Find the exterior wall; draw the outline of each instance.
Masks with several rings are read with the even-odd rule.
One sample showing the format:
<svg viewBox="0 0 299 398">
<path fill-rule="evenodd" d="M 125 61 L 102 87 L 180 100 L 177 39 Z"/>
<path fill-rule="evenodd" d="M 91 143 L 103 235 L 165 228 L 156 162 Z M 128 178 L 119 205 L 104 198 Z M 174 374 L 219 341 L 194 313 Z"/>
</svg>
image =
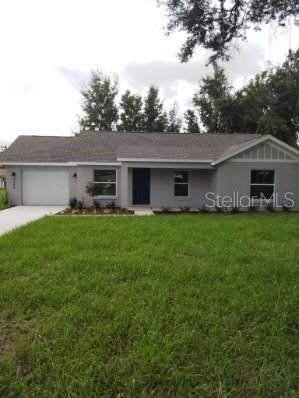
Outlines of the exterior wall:
<svg viewBox="0 0 299 398">
<path fill-rule="evenodd" d="M 8 196 L 8 200 L 9 204 L 14 205 L 21 205 L 22 203 L 22 196 L 21 191 L 22 193 L 21 176 L 21 168 L 19 167 L 14 167 L 8 166 L 10 167 L 6 167 L 6 188 Z M 16 175 L 14 178 L 11 173 L 15 173 Z"/>
<path fill-rule="evenodd" d="M 107 199 L 99 198 L 98 199 L 102 206 L 104 206 L 108 203 L 114 201 L 117 207 L 122 205 L 120 200 L 121 196 L 121 168 L 118 166 L 77 166 L 76 190 L 76 194 L 73 196 L 79 201 L 83 201 L 84 206 L 91 206 L 93 203 L 93 199 L 97 199 L 96 197 L 94 198 L 90 197 L 85 191 L 88 183 L 93 182 L 93 171 L 97 169 L 117 170 L 117 181 L 116 198 L 105 198 Z"/>
<path fill-rule="evenodd" d="M 230 162 L 228 161 L 218 166 L 217 175 L 217 191 L 219 195 L 226 196 L 224 195 L 233 196 L 233 192 L 239 192 L 240 196 L 250 196 L 251 169 L 256 169 L 260 170 L 265 169 L 275 170 L 275 190 L 278 194 L 278 204 L 281 205 L 287 202 L 283 196 L 288 192 L 293 192 L 294 194 L 295 205 L 293 209 L 299 211 L 299 163 L 275 162 L 243 162 L 245 161 L 237 162 Z"/>
<path fill-rule="evenodd" d="M 174 164 L 170 165 L 159 165 L 141 164 L 125 164 L 121 166 L 89 166 L 67 167 L 25 166 L 6 166 L 8 199 L 10 204 L 22 205 L 22 170 L 26 169 L 51 170 L 69 170 L 70 198 L 74 197 L 78 200 L 83 201 L 85 206 L 93 205 L 93 200 L 85 191 L 87 184 L 93 181 L 93 169 L 117 169 L 117 194 L 115 198 L 99 199 L 102 207 L 113 200 L 117 206 L 126 207 L 132 206 L 132 167 L 151 167 L 151 207 L 171 207 L 176 208 L 181 206 L 198 207 L 208 203 L 205 197 L 207 192 L 215 192 L 222 196 L 233 196 L 234 192 L 238 192 L 240 196 L 250 196 L 250 181 L 252 169 L 275 169 L 275 189 L 278 194 L 278 203 L 281 205 L 285 203 L 284 194 L 288 192 L 294 192 L 295 205 L 293 209 L 299 211 L 299 163 L 292 162 L 291 160 L 261 161 L 243 159 L 228 161 L 221 164 L 215 169 L 209 169 L 205 166 L 191 165 Z M 174 196 L 174 170 L 189 170 L 189 198 L 178 198 Z M 12 174 L 15 173 L 15 183 Z"/>
<path fill-rule="evenodd" d="M 184 198 L 174 197 L 174 169 L 151 169 L 151 205 L 154 209 L 156 207 L 158 208 L 163 206 L 177 208 L 181 206 L 196 207 L 202 206 L 205 202 L 205 194 L 213 188 L 213 177 L 216 171 L 212 170 L 189 170 L 189 197 Z"/>
</svg>

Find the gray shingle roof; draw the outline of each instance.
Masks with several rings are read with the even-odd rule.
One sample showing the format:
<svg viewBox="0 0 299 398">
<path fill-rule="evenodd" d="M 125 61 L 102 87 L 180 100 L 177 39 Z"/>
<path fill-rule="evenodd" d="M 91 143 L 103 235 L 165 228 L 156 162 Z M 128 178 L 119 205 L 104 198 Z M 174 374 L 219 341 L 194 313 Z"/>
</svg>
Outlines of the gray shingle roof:
<svg viewBox="0 0 299 398">
<path fill-rule="evenodd" d="M 69 137 L 47 136 L 19 136 L 6 151 L 0 154 L 0 162 L 96 162 L 113 162 L 120 158 L 155 159 L 169 159 L 202 161 L 207 160 L 213 161 L 234 148 L 258 139 L 261 136 L 254 134 L 190 134 L 168 133 L 132 133 L 110 132 L 83 132 L 76 136 Z"/>
</svg>

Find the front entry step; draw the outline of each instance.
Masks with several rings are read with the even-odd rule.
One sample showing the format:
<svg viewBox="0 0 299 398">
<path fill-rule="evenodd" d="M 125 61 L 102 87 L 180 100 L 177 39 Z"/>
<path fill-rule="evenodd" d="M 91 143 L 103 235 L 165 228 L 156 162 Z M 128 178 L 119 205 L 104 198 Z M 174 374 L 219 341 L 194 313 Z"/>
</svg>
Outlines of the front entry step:
<svg viewBox="0 0 299 398">
<path fill-rule="evenodd" d="M 132 207 L 130 208 L 129 209 L 129 210 L 133 210 L 135 215 L 138 216 L 150 216 L 154 215 L 154 211 L 153 213 L 152 209 L 148 208 L 140 208 Z"/>
</svg>

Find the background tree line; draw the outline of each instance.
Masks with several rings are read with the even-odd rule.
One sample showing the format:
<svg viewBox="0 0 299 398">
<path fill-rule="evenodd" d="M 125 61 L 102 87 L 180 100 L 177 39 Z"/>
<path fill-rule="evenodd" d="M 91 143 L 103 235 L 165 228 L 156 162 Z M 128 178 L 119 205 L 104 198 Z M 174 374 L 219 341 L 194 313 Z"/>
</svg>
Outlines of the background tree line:
<svg viewBox="0 0 299 398">
<path fill-rule="evenodd" d="M 95 71 L 91 73 L 90 79 L 85 88 L 81 90 L 83 115 L 79 121 L 80 130 L 112 131 L 143 132 L 178 132 L 182 130 L 183 122 L 183 118 L 185 119 L 185 131 L 199 132 L 199 123 L 193 110 L 187 110 L 183 117 L 181 116 L 178 105 L 174 103 L 169 110 L 166 110 L 160 97 L 159 89 L 154 86 L 150 86 L 144 98 L 138 94 L 133 93 L 129 90 L 122 94 L 119 102 L 117 101 L 118 95 L 118 82 L 117 78 L 106 75 L 99 71 Z"/>
<path fill-rule="evenodd" d="M 82 105 L 83 116 L 79 120 L 80 130 L 113 131 L 166 132 L 176 132 L 181 131 L 195 133 L 201 132 L 212 133 L 248 133 L 271 134 L 292 145 L 296 145 L 299 128 L 299 51 L 289 53 L 285 61 L 281 66 L 270 68 L 258 74 L 240 89 L 236 90 L 230 85 L 223 69 L 215 64 L 213 75 L 203 78 L 193 96 L 193 107 L 186 110 L 182 117 L 178 104 L 174 104 L 169 110 L 165 110 L 157 87 L 151 86 L 144 97 L 127 90 L 118 100 L 118 84 L 117 79 L 98 72 L 92 72 L 88 85 L 81 92 L 83 100 Z"/>
</svg>

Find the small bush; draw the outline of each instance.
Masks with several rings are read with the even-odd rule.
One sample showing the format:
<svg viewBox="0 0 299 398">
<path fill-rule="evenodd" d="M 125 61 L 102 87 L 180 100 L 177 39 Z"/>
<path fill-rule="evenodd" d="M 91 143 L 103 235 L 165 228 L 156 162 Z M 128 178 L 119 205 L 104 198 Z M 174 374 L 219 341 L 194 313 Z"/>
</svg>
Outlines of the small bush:
<svg viewBox="0 0 299 398">
<path fill-rule="evenodd" d="M 199 209 L 200 212 L 204 213 L 208 213 L 209 211 L 208 207 L 204 204 L 205 205 L 202 205 Z"/>
<path fill-rule="evenodd" d="M 247 208 L 249 212 L 253 212 L 257 211 L 257 207 L 258 206 L 252 205 Z"/>
<path fill-rule="evenodd" d="M 239 207 L 235 206 L 233 207 L 232 208 L 231 212 L 234 213 L 239 213 L 240 211 Z"/>
<path fill-rule="evenodd" d="M 74 209 L 77 205 L 77 199 L 75 198 L 71 198 L 69 201 L 69 205 L 71 209 Z"/>
<path fill-rule="evenodd" d="M 164 215 L 165 214 L 169 213 L 170 210 L 169 207 L 166 207 L 162 206 L 161 211 Z"/>
<path fill-rule="evenodd" d="M 107 209 L 115 209 L 116 207 L 116 205 L 114 201 L 110 201 L 112 202 L 108 202 L 106 206 Z"/>
<path fill-rule="evenodd" d="M 190 212 L 190 207 L 188 206 L 181 206 L 180 209 L 182 212 L 186 213 Z"/>
<path fill-rule="evenodd" d="M 291 208 L 288 206 L 284 204 L 283 203 L 282 208 L 283 210 L 287 212 L 290 212 Z"/>
<path fill-rule="evenodd" d="M 267 204 L 266 208 L 268 211 L 273 212 L 274 211 L 274 207 L 273 204 Z"/>
<path fill-rule="evenodd" d="M 77 204 L 77 208 L 81 210 L 83 209 L 83 201 L 78 201 Z"/>
<path fill-rule="evenodd" d="M 102 193 L 101 188 L 101 184 L 97 184 L 93 183 L 90 182 L 86 187 L 86 189 L 85 190 L 88 195 L 92 197 L 100 195 Z"/>
<path fill-rule="evenodd" d="M 97 209 L 101 208 L 101 204 L 99 200 L 94 199 L 93 202 L 94 207 Z"/>
</svg>

